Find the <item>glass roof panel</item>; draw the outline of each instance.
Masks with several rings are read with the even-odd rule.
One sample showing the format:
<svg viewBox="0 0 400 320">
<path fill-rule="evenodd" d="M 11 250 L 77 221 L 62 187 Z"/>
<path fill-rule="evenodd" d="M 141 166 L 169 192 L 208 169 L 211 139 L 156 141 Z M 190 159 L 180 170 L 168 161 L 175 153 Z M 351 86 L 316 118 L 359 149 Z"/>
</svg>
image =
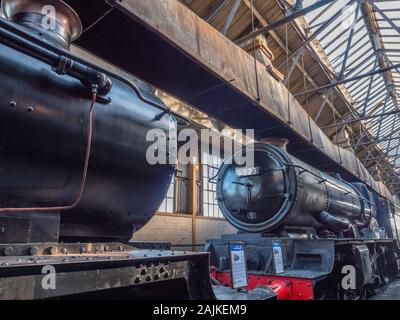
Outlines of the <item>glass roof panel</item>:
<svg viewBox="0 0 400 320">
<path fill-rule="evenodd" d="M 388 66 L 400 63 L 400 0 L 370 0 L 368 6 L 373 22 L 373 30 L 377 30 L 377 34 L 370 31 L 371 20 L 367 18 L 365 7 L 356 1 L 338 0 L 331 5 L 324 6 L 306 15 L 305 19 L 310 24 L 310 34 L 316 31 L 322 23 L 326 21 L 337 12 L 341 12 L 340 17 L 319 34 L 317 38 L 325 51 L 339 79 L 341 75 L 346 79 Z M 345 85 L 353 100 L 354 106 L 360 115 L 378 115 L 396 110 L 400 101 L 400 68 L 390 70 L 390 71 L 351 82 L 347 82 Z M 390 137 L 400 126 L 400 116 L 392 114 L 381 117 L 377 117 L 366 120 L 368 126 L 376 139 Z M 395 141 L 385 141 L 380 144 L 382 150 L 392 156 L 397 154 L 399 142 Z M 307 7 L 319 1 L 317 0 L 303 0 L 303 7 Z M 396 166 L 400 164 L 400 159 L 388 158 L 389 162 L 393 160 Z"/>
</svg>

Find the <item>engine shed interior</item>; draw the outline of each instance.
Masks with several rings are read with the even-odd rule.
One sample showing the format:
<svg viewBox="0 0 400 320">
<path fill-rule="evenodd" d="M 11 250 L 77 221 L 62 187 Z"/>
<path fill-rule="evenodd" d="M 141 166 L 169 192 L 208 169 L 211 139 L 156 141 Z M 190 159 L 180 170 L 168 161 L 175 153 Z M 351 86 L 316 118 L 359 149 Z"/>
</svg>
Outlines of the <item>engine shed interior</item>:
<svg viewBox="0 0 400 320">
<path fill-rule="evenodd" d="M 400 23 L 400 1 L 396 0 L 201 0 L 84 0 L 0 0 L 0 299 L 84 299 L 321 300 L 400 299 L 396 286 L 400 278 L 400 151 L 399 147 Z M 43 267 L 56 272 L 57 290 L 42 287 Z M 353 275 L 346 287 L 343 275 Z"/>
</svg>

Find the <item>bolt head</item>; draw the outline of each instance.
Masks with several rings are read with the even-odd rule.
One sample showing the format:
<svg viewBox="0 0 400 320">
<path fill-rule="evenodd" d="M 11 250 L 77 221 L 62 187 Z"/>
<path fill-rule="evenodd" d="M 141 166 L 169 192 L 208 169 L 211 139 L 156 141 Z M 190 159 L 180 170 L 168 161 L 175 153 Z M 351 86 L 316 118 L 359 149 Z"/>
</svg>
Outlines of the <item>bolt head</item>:
<svg viewBox="0 0 400 320">
<path fill-rule="evenodd" d="M 54 247 L 49 247 L 49 248 L 48 250 L 51 255 L 56 255 L 58 252 L 58 247 L 56 247 L 52 246 Z"/>
<path fill-rule="evenodd" d="M 35 246 L 30 248 L 29 247 L 28 253 L 33 256 L 38 254 L 39 252 L 39 248 Z"/>
<path fill-rule="evenodd" d="M 14 254 L 15 252 L 14 248 L 12 247 L 6 247 L 3 251 L 5 256 L 9 256 Z"/>
</svg>

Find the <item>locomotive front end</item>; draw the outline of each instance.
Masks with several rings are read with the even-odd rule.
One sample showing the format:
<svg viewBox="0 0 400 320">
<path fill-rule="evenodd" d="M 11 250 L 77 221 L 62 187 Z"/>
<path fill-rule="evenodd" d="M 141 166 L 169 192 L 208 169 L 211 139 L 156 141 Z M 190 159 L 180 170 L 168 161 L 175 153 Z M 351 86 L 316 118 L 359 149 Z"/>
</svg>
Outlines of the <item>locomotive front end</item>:
<svg viewBox="0 0 400 320">
<path fill-rule="evenodd" d="M 235 227 L 246 232 L 256 233 L 271 232 L 281 234 L 283 230 L 293 227 L 308 228 L 317 234 L 329 236 L 362 237 L 362 230 L 366 231 L 365 236 L 371 237 L 370 226 L 375 214 L 375 205 L 372 196 L 365 186 L 358 183 L 350 183 L 322 172 L 289 154 L 286 149 L 287 139 L 269 138 L 246 148 L 246 152 L 252 152 L 254 157 L 254 166 L 238 165 L 235 161 L 235 155 L 225 161 L 219 171 L 217 183 L 217 197 L 220 209 L 227 220 Z"/>
<path fill-rule="evenodd" d="M 286 164 L 291 163 L 290 159 L 286 153 L 282 151 L 279 147 L 264 143 L 259 143 L 247 149 L 247 152 L 252 152 L 254 156 L 254 167 L 249 167 L 236 164 L 233 156 L 225 161 L 219 171 L 217 183 L 217 199 L 221 210 L 225 218 L 233 225 L 239 229 L 249 232 L 261 232 L 274 229 L 287 217 L 293 204 L 296 192 L 296 178 L 293 169 Z"/>
</svg>

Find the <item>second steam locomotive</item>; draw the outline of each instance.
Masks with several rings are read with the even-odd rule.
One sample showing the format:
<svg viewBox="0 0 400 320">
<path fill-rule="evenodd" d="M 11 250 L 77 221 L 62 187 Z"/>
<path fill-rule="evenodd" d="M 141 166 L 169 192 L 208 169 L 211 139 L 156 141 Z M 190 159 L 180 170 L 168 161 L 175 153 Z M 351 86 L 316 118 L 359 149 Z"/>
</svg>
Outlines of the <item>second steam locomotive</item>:
<svg viewBox="0 0 400 320">
<path fill-rule="evenodd" d="M 220 210 L 226 219 L 238 230 L 238 234 L 227 234 L 220 238 L 207 241 L 206 250 L 210 252 L 212 269 L 211 274 L 215 281 L 223 285 L 234 286 L 234 275 L 231 249 L 233 245 L 243 246 L 246 260 L 247 288 L 268 287 L 276 293 L 279 299 L 291 300 L 318 299 L 362 299 L 373 293 L 375 289 L 388 282 L 390 276 L 399 272 L 398 263 L 398 247 L 393 225 L 395 206 L 386 199 L 369 190 L 365 184 L 346 182 L 337 175 L 332 175 L 322 172 L 291 155 L 286 151 L 287 139 L 269 138 L 246 148 L 246 152 L 252 152 L 254 157 L 254 166 L 249 167 L 237 164 L 233 159 L 226 159 L 220 168 L 217 177 L 217 198 Z M 343 270 L 354 270 L 356 279 L 349 288 L 342 287 Z"/>
<path fill-rule="evenodd" d="M 281 231 L 286 226 L 294 226 L 309 227 L 317 231 L 320 237 L 339 236 L 351 238 L 366 237 L 379 237 L 379 229 L 376 219 L 376 206 L 372 193 L 362 183 L 349 183 L 322 172 L 303 162 L 286 152 L 286 139 L 275 139 L 266 141 L 276 144 L 257 143 L 251 151 L 254 155 L 254 168 L 245 168 L 231 164 L 225 164 L 220 168 L 217 184 L 217 197 L 221 211 L 227 220 L 234 226 L 241 230 L 249 232 L 260 232 Z"/>
</svg>

